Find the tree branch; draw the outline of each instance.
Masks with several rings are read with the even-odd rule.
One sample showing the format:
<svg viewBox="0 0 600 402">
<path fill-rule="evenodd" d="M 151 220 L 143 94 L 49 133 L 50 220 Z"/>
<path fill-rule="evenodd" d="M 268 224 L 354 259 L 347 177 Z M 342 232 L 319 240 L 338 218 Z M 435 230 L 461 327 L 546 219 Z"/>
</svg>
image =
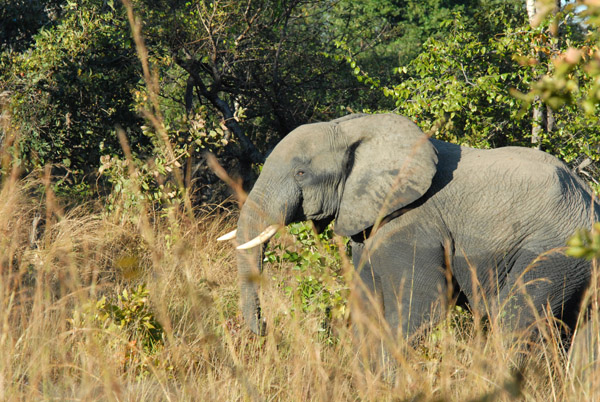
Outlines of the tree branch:
<svg viewBox="0 0 600 402">
<path fill-rule="evenodd" d="M 218 92 L 213 88 L 210 90 L 205 86 L 198 72 L 199 67 L 194 60 L 186 60 L 176 57 L 176 63 L 184 69 L 190 76 L 194 85 L 202 96 L 208 100 L 221 114 L 228 130 L 232 132 L 239 141 L 245 156 L 253 163 L 263 163 L 266 158 L 262 154 L 244 133 L 243 130 L 235 118 L 232 109 L 228 103 L 219 97 Z"/>
</svg>

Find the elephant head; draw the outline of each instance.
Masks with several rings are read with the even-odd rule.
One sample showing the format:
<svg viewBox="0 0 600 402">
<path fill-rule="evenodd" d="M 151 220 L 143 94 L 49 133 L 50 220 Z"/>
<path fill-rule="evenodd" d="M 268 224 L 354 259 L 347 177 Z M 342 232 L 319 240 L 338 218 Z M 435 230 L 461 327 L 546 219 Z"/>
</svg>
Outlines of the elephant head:
<svg viewBox="0 0 600 402">
<path fill-rule="evenodd" d="M 408 119 L 394 114 L 375 115 L 351 115 L 334 121 L 300 126 L 285 137 L 274 149 L 264 164 L 262 171 L 242 208 L 237 227 L 237 261 L 241 290 L 241 306 L 244 318 L 253 332 L 262 334 L 264 330 L 259 304 L 257 276 L 261 270 L 262 250 L 259 246 L 275 234 L 278 228 L 296 221 L 312 220 L 319 231 L 335 218 L 334 232 L 349 237 L 378 225 L 381 219 L 421 198 L 429 188 L 436 172 L 437 158 L 436 150 L 423 132 Z M 233 234 L 220 239 L 233 238 Z"/>
</svg>

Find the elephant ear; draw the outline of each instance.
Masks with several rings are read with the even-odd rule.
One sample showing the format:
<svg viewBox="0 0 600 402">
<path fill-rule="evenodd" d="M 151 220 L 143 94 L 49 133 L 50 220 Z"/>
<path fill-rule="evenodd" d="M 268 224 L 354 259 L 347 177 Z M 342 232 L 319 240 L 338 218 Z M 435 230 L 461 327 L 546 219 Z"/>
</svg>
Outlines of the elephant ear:
<svg viewBox="0 0 600 402">
<path fill-rule="evenodd" d="M 383 115 L 369 115 L 339 122 L 338 129 L 346 138 L 350 145 L 347 157 L 347 175 L 338 213 L 336 217 L 335 232 L 347 236 L 352 236 L 374 225 L 391 213 L 415 201 L 424 195 L 430 187 L 436 171 L 437 151 L 429 139 L 413 122 L 402 116 L 391 114 Z"/>
</svg>

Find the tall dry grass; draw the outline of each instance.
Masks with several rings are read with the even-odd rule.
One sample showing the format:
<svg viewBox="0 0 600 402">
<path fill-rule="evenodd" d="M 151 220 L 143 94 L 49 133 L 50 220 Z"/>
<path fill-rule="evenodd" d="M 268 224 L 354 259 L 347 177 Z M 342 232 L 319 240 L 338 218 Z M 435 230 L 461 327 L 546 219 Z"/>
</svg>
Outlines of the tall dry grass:
<svg viewBox="0 0 600 402">
<path fill-rule="evenodd" d="M 360 314 L 361 300 L 350 296 L 353 325 L 342 319 L 332 322 L 332 335 L 323 339 L 321 327 L 323 316 L 292 311 L 294 304 L 279 285 L 290 282 L 293 274 L 285 263 L 268 266 L 262 278 L 263 307 L 269 324 L 267 337 L 258 337 L 248 331 L 239 315 L 237 282 L 231 245 L 217 243 L 214 239 L 232 226 L 232 217 L 225 213 L 214 213 L 192 219 L 174 210 L 167 217 L 148 216 L 137 224 L 102 212 L 102 208 L 89 204 L 65 212 L 46 185 L 45 173 L 23 179 L 4 178 L 0 195 L 0 275 L 0 400 L 13 400 L 339 400 L 508 400 L 519 397 L 525 400 L 593 400 L 600 395 L 598 364 L 585 360 L 597 355 L 578 347 L 580 354 L 576 359 L 563 348 L 549 320 L 540 319 L 540 336 L 532 341 L 506 333 L 492 323 L 484 326 L 466 314 L 453 314 L 415 343 L 392 338 L 389 331 L 374 317 Z M 127 331 L 115 331 L 94 318 L 73 320 L 103 296 L 112 297 L 143 282 L 148 285 L 150 305 L 164 329 L 164 343 L 149 351 L 135 344 Z M 590 344 L 598 345 L 598 313 L 594 310 L 586 331 Z M 377 357 L 385 344 L 387 362 Z M 529 341 L 528 351 L 524 356 L 520 344 Z M 294 243 L 283 235 L 281 242 Z"/>
</svg>

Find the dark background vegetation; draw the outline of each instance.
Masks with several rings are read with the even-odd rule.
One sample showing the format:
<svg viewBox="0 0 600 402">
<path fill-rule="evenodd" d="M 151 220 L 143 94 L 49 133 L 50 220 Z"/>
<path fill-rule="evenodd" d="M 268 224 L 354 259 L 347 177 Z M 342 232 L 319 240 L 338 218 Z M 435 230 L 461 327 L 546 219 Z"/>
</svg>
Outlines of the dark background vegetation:
<svg viewBox="0 0 600 402">
<path fill-rule="evenodd" d="M 4 0 L 0 12 L 0 89 L 3 115 L 19 138 L 11 146 L 23 173 L 51 164 L 61 190 L 79 199 L 118 190 L 124 153 L 116 134 L 118 127 L 125 131 L 137 165 L 148 175 L 162 178 L 163 189 L 148 180 L 148 198 L 165 199 L 171 169 L 183 168 L 187 186 L 193 186 L 197 203 L 219 201 L 225 193 L 217 188 L 218 179 L 206 168 L 202 151 L 212 151 L 232 174 L 242 177 L 246 188 L 250 187 L 260 164 L 273 146 L 288 132 L 304 123 L 335 118 L 351 112 L 393 111 L 409 116 L 434 137 L 476 147 L 514 145 L 537 146 L 564 159 L 574 167 L 585 166 L 583 173 L 590 182 L 599 178 L 593 164 L 598 158 L 598 111 L 593 99 L 584 105 L 594 77 L 579 65 L 572 66 L 565 81 L 520 101 L 514 94 L 528 94 L 545 75 L 557 75 L 553 61 L 571 47 L 583 50 L 583 58 L 592 56 L 595 42 L 583 17 L 564 5 L 533 29 L 523 0 L 330 1 L 262 0 L 181 1 L 137 0 L 132 3 L 135 14 L 143 22 L 142 32 L 159 102 L 153 103 L 144 79 L 124 6 L 116 0 L 42 1 Z M 162 129 L 144 119 L 143 111 L 158 113 L 164 123 Z M 164 156 L 163 135 L 175 144 L 172 157 Z M 535 126 L 543 132 L 531 137 Z M 5 144 L 9 135 L 3 130 Z"/>
</svg>

